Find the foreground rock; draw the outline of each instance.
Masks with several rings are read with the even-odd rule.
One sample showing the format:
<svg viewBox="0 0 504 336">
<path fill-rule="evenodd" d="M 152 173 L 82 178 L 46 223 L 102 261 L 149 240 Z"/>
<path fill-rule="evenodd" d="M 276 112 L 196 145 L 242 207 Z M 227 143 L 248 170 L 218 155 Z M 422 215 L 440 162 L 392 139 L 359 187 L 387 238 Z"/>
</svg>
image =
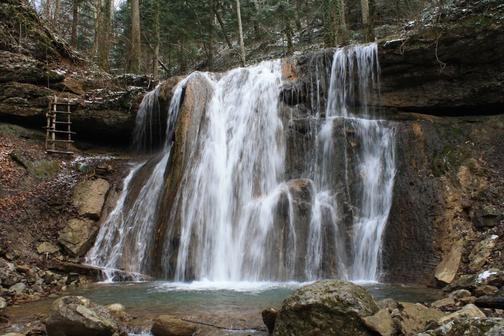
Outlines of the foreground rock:
<svg viewBox="0 0 504 336">
<path fill-rule="evenodd" d="M 168 315 L 161 315 L 155 319 L 151 331 L 154 336 L 191 336 L 198 330 L 192 325 L 184 321 Z"/>
<path fill-rule="evenodd" d="M 495 336 L 504 335 L 504 319 L 500 318 L 489 318 L 485 319 L 477 318 L 469 318 L 465 319 L 457 319 L 441 326 L 433 330 L 429 330 L 422 333 L 417 334 L 417 336 L 458 336 L 462 335 L 479 336 Z"/>
<path fill-rule="evenodd" d="M 89 300 L 83 297 L 77 296 L 67 296 L 56 300 L 52 305 L 50 314 L 46 324 L 47 336 L 112 336 L 127 335 L 105 307 L 93 303 Z"/>
<path fill-rule="evenodd" d="M 351 283 L 338 280 L 323 280 L 299 289 L 284 301 L 276 321 L 273 335 L 278 336 L 316 335 L 335 336 L 366 336 L 375 334 L 367 328 L 362 318 L 373 315 L 379 310 L 373 298 L 364 288 Z"/>
</svg>

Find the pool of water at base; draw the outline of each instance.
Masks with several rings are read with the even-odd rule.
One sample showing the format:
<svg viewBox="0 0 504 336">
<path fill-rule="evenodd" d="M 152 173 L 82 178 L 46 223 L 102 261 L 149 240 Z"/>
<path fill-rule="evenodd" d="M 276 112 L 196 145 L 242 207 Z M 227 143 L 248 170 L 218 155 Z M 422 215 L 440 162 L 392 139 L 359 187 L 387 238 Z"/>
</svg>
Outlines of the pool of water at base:
<svg viewBox="0 0 504 336">
<path fill-rule="evenodd" d="M 152 319 L 161 314 L 168 314 L 190 321 L 194 321 L 201 330 L 200 335 L 267 335 L 261 316 L 261 310 L 270 307 L 280 308 L 282 301 L 295 290 L 306 283 L 248 283 L 244 282 L 232 283 L 203 282 L 183 283 L 160 282 L 95 284 L 86 287 L 67 291 L 64 295 L 82 295 L 99 304 L 121 303 L 125 306 L 127 313 L 135 317 L 131 324 L 136 331 L 131 335 L 150 335 L 143 331 L 149 329 Z M 387 298 L 409 302 L 431 302 L 442 297 L 439 290 L 421 287 L 372 283 L 359 283 L 370 291 L 376 300 Z M 35 316 L 46 316 L 54 298 L 9 308 L 7 312 L 14 324 L 4 331 L 14 331 Z"/>
</svg>

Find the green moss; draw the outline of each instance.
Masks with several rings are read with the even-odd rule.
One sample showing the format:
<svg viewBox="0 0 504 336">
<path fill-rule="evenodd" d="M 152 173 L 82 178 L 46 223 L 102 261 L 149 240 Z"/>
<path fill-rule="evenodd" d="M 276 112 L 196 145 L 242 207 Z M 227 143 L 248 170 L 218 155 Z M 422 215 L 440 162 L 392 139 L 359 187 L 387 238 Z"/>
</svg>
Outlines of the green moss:
<svg viewBox="0 0 504 336">
<path fill-rule="evenodd" d="M 37 160 L 39 161 L 30 162 L 28 165 L 28 170 L 30 174 L 40 179 L 44 179 L 53 177 L 59 172 L 60 168 L 58 161 L 48 160 Z"/>
</svg>

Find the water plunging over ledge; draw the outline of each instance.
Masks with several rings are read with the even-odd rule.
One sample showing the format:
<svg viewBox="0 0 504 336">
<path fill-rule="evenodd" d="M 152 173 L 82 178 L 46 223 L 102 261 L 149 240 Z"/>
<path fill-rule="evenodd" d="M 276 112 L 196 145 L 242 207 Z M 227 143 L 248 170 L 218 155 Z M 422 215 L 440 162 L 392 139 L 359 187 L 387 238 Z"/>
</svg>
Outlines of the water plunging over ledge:
<svg viewBox="0 0 504 336">
<path fill-rule="evenodd" d="M 391 206 L 395 169 L 393 129 L 387 121 L 375 119 L 374 112 L 368 108 L 370 96 L 379 90 L 379 68 L 376 43 L 336 49 L 332 63 L 325 111 L 314 115 L 319 124 L 314 130 L 313 156 L 306 173 L 294 180 L 286 178 L 286 145 L 285 126 L 281 113 L 282 65 L 280 60 L 265 62 L 252 67 L 235 69 L 221 75 L 199 73 L 188 77 L 175 88 L 167 119 L 166 143 L 161 152 L 148 162 L 134 165 L 126 178 L 117 205 L 101 228 L 95 245 L 86 258 L 89 263 L 109 269 L 123 269 L 129 272 L 150 273 L 157 268 L 156 275 L 177 281 L 204 280 L 217 282 L 302 281 L 331 277 L 354 280 L 379 281 L 382 236 Z M 180 107 L 184 102 L 184 88 L 196 78 L 211 87 L 211 97 L 206 101 L 196 136 L 187 152 L 190 157 L 177 190 L 166 191 L 165 183 L 173 163 L 170 153 Z M 158 107 L 157 90 L 143 98 L 142 113 L 137 119 L 137 136 L 149 138 L 152 118 L 146 115 Z M 167 208 L 160 206 L 165 192 L 174 193 L 173 203 Z M 168 219 L 164 226 L 156 226 L 161 214 Z M 153 249 L 162 256 L 156 262 L 150 253 Z M 145 144 L 150 141 L 139 139 L 136 143 Z"/>
</svg>

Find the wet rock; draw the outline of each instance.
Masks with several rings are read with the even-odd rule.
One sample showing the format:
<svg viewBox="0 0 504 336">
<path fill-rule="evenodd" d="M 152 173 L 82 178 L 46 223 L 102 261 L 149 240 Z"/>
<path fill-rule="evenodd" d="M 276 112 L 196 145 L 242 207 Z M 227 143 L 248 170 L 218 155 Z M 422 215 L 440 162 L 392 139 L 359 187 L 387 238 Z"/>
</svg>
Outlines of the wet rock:
<svg viewBox="0 0 504 336">
<path fill-rule="evenodd" d="M 168 315 L 161 315 L 156 318 L 152 327 L 151 331 L 154 336 L 192 336 L 198 329 L 189 323 Z"/>
<path fill-rule="evenodd" d="M 85 181 L 81 182 L 74 188 L 73 201 L 74 206 L 78 208 L 79 215 L 87 217 L 91 219 L 97 220 L 100 218 L 105 198 L 110 186 L 107 180 L 99 178 L 99 179 Z"/>
<path fill-rule="evenodd" d="M 451 321 L 433 330 L 430 330 L 417 334 L 417 336 L 457 336 L 461 335 L 480 336 L 495 336 L 504 335 L 504 319 L 500 318 L 464 318 Z"/>
<path fill-rule="evenodd" d="M 7 333 L 5 334 L 1 335 L 3 336 L 25 336 L 25 334 L 15 333 Z"/>
<path fill-rule="evenodd" d="M 93 221 L 89 220 L 75 219 L 70 219 L 64 229 L 60 233 L 58 240 L 63 246 L 67 252 L 74 256 L 79 257 L 84 255 L 91 247 L 94 241 L 98 229 Z"/>
<path fill-rule="evenodd" d="M 497 287 L 489 285 L 483 285 L 476 287 L 475 291 L 474 289 L 475 296 L 479 297 L 482 296 L 491 296 L 497 294 L 499 290 Z"/>
<path fill-rule="evenodd" d="M 369 329 L 376 332 L 382 336 L 391 336 L 395 334 L 396 330 L 394 326 L 394 322 L 388 309 L 381 309 L 375 314 L 371 316 L 363 318 L 364 322 Z"/>
<path fill-rule="evenodd" d="M 457 273 L 462 255 L 463 249 L 463 242 L 464 241 L 460 240 L 453 245 L 451 250 L 443 259 L 440 264 L 436 267 L 435 274 L 435 278 L 439 281 L 443 283 L 447 284 L 451 283 L 454 279 Z"/>
<path fill-rule="evenodd" d="M 374 315 L 379 310 L 372 297 L 364 288 L 348 282 L 337 280 L 323 280 L 301 288 L 297 290 L 283 302 L 282 307 L 277 318 L 274 332 L 274 336 L 290 336 L 316 334 L 331 336 L 365 336 L 374 334 L 365 325 L 362 318 Z"/>
<path fill-rule="evenodd" d="M 262 317 L 263 321 L 267 328 L 269 334 L 272 334 L 274 330 L 276 319 L 278 315 L 278 311 L 277 310 L 273 308 L 269 308 L 262 311 Z"/>
<path fill-rule="evenodd" d="M 52 305 L 49 317 L 46 323 L 46 327 L 48 336 L 111 336 L 126 335 L 121 329 L 119 325 L 105 307 L 94 304 L 89 300 L 83 297 L 77 296 L 66 296 L 55 301 Z"/>
<path fill-rule="evenodd" d="M 437 309 L 427 307 L 421 304 L 405 303 L 401 302 L 402 309 L 401 312 L 400 319 L 396 319 L 400 327 L 401 332 L 406 335 L 411 335 L 421 331 L 425 329 L 427 325 L 433 321 L 437 321 L 446 314 Z"/>
<path fill-rule="evenodd" d="M 496 242 L 499 237 L 497 235 L 493 235 L 477 243 L 473 249 L 469 257 L 470 261 L 469 267 L 472 272 L 480 271 L 483 266 L 487 263 L 490 256 L 496 244 Z"/>
<path fill-rule="evenodd" d="M 502 296 L 494 296 L 496 297 L 488 296 L 483 296 L 475 300 L 475 305 L 479 307 L 485 308 L 500 309 L 504 309 L 504 297 Z"/>
<path fill-rule="evenodd" d="M 37 253 L 42 254 L 53 254 L 59 251 L 59 247 L 56 246 L 48 242 L 44 242 L 40 244 L 39 244 L 36 249 L 37 249 Z"/>
</svg>

